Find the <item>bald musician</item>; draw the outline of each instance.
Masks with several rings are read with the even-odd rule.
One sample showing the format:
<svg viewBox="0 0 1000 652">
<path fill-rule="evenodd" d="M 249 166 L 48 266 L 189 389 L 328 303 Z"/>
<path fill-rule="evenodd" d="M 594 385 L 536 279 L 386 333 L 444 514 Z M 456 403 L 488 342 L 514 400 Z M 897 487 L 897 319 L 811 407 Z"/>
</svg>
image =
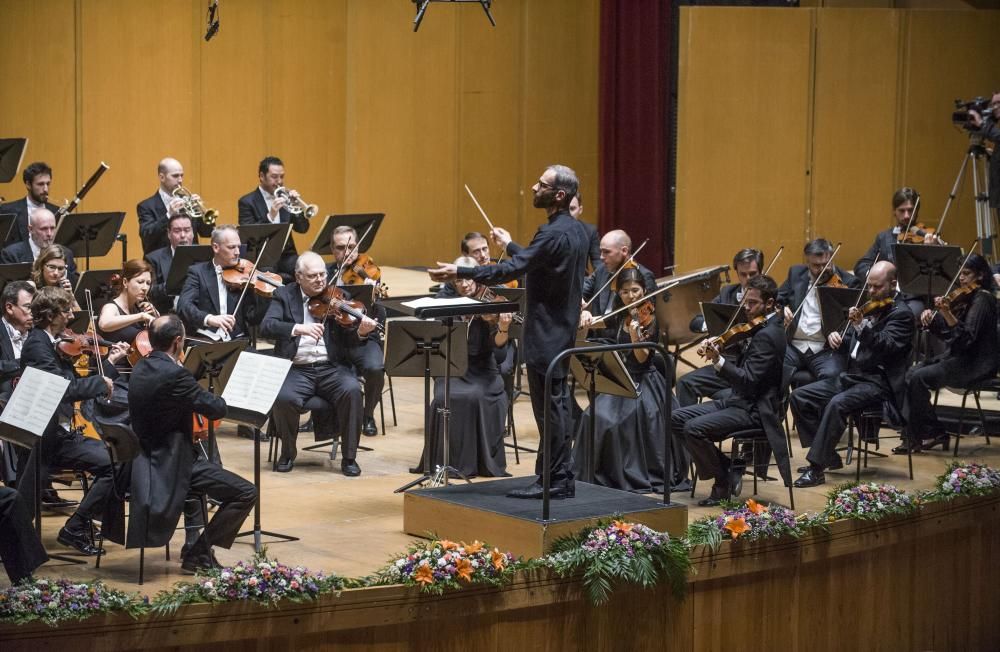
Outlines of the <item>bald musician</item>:
<svg viewBox="0 0 1000 652">
<path fill-rule="evenodd" d="M 148 253 L 169 245 L 167 234 L 169 217 L 182 213 L 184 204 L 183 200 L 172 195 L 175 189 L 183 185 L 184 169 L 180 162 L 170 157 L 161 160 L 157 167 L 159 186 L 154 194 L 137 205 L 140 236 L 144 253 Z M 199 234 L 205 237 L 211 235 L 211 225 L 203 225 L 199 219 L 198 223 L 193 225 Z M 200 202 L 200 197 L 194 193 L 192 198 Z"/>
<path fill-rule="evenodd" d="M 53 244 L 56 228 L 56 219 L 54 213 L 45 207 L 34 210 L 28 218 L 28 240 L 15 242 L 0 251 L 0 263 L 4 264 L 25 263 L 31 263 L 35 261 L 43 250 Z M 66 277 L 74 286 L 78 278 L 76 267 L 72 253 L 68 247 L 62 247 L 66 266 Z"/>
<path fill-rule="evenodd" d="M 610 277 L 620 270 L 632 252 L 632 240 L 624 230 L 612 230 L 605 234 L 600 241 L 600 262 L 593 273 L 584 281 L 582 290 L 584 301 L 591 301 L 589 307 L 581 312 L 580 328 L 587 328 L 596 317 L 612 311 L 621 305 L 613 284 L 606 284 Z M 633 260 L 637 264 L 643 279 L 645 294 L 653 293 L 657 288 L 655 278 L 650 270 Z M 591 334 L 599 339 L 614 340 L 617 323 L 611 324 L 604 324 Z"/>
</svg>

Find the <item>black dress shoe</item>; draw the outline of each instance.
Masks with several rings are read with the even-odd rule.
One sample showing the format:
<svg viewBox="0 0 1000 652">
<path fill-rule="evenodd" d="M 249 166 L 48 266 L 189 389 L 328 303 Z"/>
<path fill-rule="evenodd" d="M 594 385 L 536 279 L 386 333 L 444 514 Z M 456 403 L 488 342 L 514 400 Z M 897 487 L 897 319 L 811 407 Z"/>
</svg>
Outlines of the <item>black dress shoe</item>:
<svg viewBox="0 0 1000 652">
<path fill-rule="evenodd" d="M 294 467 L 294 461 L 287 459 L 282 459 L 277 463 L 275 467 L 275 471 L 281 473 L 287 473 L 291 471 Z"/>
<path fill-rule="evenodd" d="M 69 531 L 64 527 L 58 532 L 57 541 L 61 544 L 70 547 L 85 555 L 92 556 L 104 553 L 93 545 L 89 532 L 77 532 Z"/>
<path fill-rule="evenodd" d="M 685 492 L 690 491 L 692 487 L 692 483 L 689 479 L 685 479 L 675 485 L 671 485 L 671 492 Z"/>
<path fill-rule="evenodd" d="M 918 453 L 924 449 L 921 444 L 917 442 L 913 442 L 905 439 L 901 444 L 892 449 L 892 453 L 896 455 L 904 455 Z"/>
<path fill-rule="evenodd" d="M 216 569 L 221 569 L 222 566 L 215 557 L 211 550 L 207 553 L 189 554 L 182 557 L 182 562 L 181 566 L 183 570 L 194 573 L 201 571 Z"/>
<path fill-rule="evenodd" d="M 803 488 L 817 486 L 825 483 L 825 476 L 823 471 L 809 468 L 793 483 L 795 488 Z"/>
<path fill-rule="evenodd" d="M 712 507 L 720 505 L 725 500 L 729 499 L 731 492 L 729 487 L 725 485 L 716 483 L 712 487 L 709 497 L 705 498 L 698 502 L 698 506 L 708 507 Z"/>
<path fill-rule="evenodd" d="M 527 487 L 512 490 L 505 495 L 508 497 L 522 499 L 541 499 L 543 496 L 543 488 L 541 483 L 537 481 Z M 549 495 L 550 499 L 558 499 L 573 498 L 575 495 L 575 483 L 569 482 L 550 487 Z"/>
<path fill-rule="evenodd" d="M 298 431 L 301 432 L 309 432 L 313 431 L 314 427 L 314 422 L 312 416 L 306 422 L 299 426 Z"/>
<path fill-rule="evenodd" d="M 838 455 L 824 468 L 827 470 L 838 470 L 844 467 L 843 459 Z M 807 464 L 796 469 L 797 473 L 803 474 L 810 470 L 811 466 Z"/>
<path fill-rule="evenodd" d="M 941 446 L 942 451 L 947 452 L 950 448 L 950 438 L 948 434 L 940 434 L 928 440 L 924 440 L 921 445 L 923 450 L 931 450 L 938 446 Z"/>
<path fill-rule="evenodd" d="M 372 416 L 366 416 L 363 420 L 362 434 L 366 436 L 374 436 L 378 434 L 378 432 L 374 417 Z"/>
<path fill-rule="evenodd" d="M 355 477 L 361 475 L 361 470 L 360 468 L 354 459 L 345 459 L 342 460 L 341 467 L 344 475 L 350 477 Z"/>
<path fill-rule="evenodd" d="M 56 490 L 50 487 L 43 490 L 42 495 L 42 506 L 48 508 L 58 508 L 74 506 L 79 502 L 62 498 L 57 492 Z"/>
<path fill-rule="evenodd" d="M 719 506 L 722 502 L 723 499 L 710 496 L 703 499 L 698 502 L 698 506 L 707 507 L 712 507 Z"/>
</svg>

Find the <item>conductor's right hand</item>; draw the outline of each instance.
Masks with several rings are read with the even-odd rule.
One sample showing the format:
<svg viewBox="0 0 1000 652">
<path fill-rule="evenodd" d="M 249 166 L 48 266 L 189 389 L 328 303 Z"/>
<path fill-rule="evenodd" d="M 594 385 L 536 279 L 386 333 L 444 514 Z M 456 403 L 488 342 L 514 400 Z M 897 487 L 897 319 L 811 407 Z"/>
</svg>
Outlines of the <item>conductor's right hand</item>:
<svg viewBox="0 0 1000 652">
<path fill-rule="evenodd" d="M 292 333 L 292 337 L 303 336 L 309 337 L 318 341 L 322 339 L 324 332 L 324 325 L 321 323 L 313 323 L 309 324 L 297 324 L 293 326 Z"/>
<path fill-rule="evenodd" d="M 490 231 L 490 236 L 495 245 L 503 249 L 511 242 L 512 238 L 509 232 L 501 227 L 495 227 Z"/>
<path fill-rule="evenodd" d="M 236 321 L 234 316 L 229 314 L 224 315 L 213 315 L 208 317 L 206 321 L 209 326 L 215 328 L 221 328 L 228 333 L 231 333 L 235 326 Z"/>
</svg>

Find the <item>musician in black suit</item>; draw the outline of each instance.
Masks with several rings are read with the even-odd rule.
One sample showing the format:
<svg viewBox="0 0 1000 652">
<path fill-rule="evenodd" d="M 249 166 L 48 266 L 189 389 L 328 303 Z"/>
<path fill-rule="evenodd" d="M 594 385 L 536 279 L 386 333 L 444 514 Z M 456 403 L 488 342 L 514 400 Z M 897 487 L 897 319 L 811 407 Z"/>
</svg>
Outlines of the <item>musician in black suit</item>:
<svg viewBox="0 0 1000 652">
<path fill-rule="evenodd" d="M 307 233 L 309 222 L 304 213 L 292 214 L 286 207 L 289 201 L 283 196 L 274 196 L 277 189 L 283 187 L 285 173 L 282 161 L 278 157 L 268 156 L 259 163 L 259 187 L 238 199 L 238 220 L 240 225 L 253 224 L 262 224 L 291 223 L 294 231 L 298 233 Z M 290 235 L 277 266 L 277 271 L 288 280 L 294 277 L 294 270 L 297 254 L 293 239 Z M 289 190 L 287 198 L 301 198 L 296 190 Z"/>
<path fill-rule="evenodd" d="M 72 295 L 60 288 L 42 287 L 37 290 L 31 304 L 34 326 L 23 343 L 20 361 L 22 369 L 31 367 L 66 378 L 70 383 L 41 441 L 41 477 L 46 478 L 51 467 L 86 471 L 94 475 L 94 480 L 75 513 L 70 517 L 58 534 L 59 543 L 72 547 L 86 555 L 99 554 L 90 537 L 90 525 L 92 518 L 105 522 L 105 512 L 114 506 L 112 464 L 105 446 L 95 439 L 87 438 L 72 429 L 71 422 L 74 412 L 74 402 L 110 396 L 113 388 L 112 379 L 118 376 L 113 364 L 126 356 L 129 346 L 125 342 L 113 345 L 103 366 L 105 376 L 94 374 L 81 378 L 76 376 L 74 364 L 57 353 L 55 346 L 72 317 Z M 34 464 L 38 463 L 36 449 L 32 450 L 26 468 L 18 483 L 18 488 L 25 500 L 34 501 Z"/>
<path fill-rule="evenodd" d="M 780 384 L 786 340 L 780 317 L 773 317 L 756 330 L 745 350 L 734 363 L 722 357 L 720 350 L 710 341 L 703 344 L 704 355 L 712 362 L 715 372 L 725 377 L 732 388 L 732 394 L 725 398 L 682 408 L 672 413 L 672 434 L 679 438 L 693 458 L 699 479 L 714 479 L 710 496 L 698 503 L 703 506 L 714 506 L 734 495 L 740 495 L 744 465 L 740 460 L 730 460 L 716 445 L 738 431 L 761 427 L 766 433 L 786 483 L 791 481 L 786 447 L 779 419 L 780 405 Z M 777 291 L 776 283 L 769 276 L 757 275 L 748 281 L 744 306 L 749 320 L 768 314 L 774 308 Z"/>
<path fill-rule="evenodd" d="M 55 233 L 56 223 L 54 214 L 44 207 L 33 212 L 28 223 L 28 236 L 26 240 L 13 243 L 0 251 L 0 263 L 4 264 L 27 263 L 34 263 L 42 252 L 53 244 Z M 60 246 L 65 267 L 65 278 L 74 286 L 78 278 L 73 254 L 68 247 Z"/>
<path fill-rule="evenodd" d="M 617 272 L 629 257 L 632 251 L 631 239 L 624 230 L 613 230 L 604 235 L 600 242 L 600 262 L 593 273 L 584 280 L 582 290 L 584 301 L 589 301 L 590 305 L 581 312 L 580 328 L 588 328 L 594 319 L 624 305 L 620 301 L 614 283 L 608 284 L 608 280 Z M 588 339 L 611 342 L 615 340 L 621 318 L 617 317 L 613 323 L 602 323 L 600 327 L 592 329 Z M 657 289 L 655 277 L 650 270 L 633 260 L 642 275 L 645 293 L 650 294 Z"/>
<path fill-rule="evenodd" d="M 461 255 L 473 258 L 476 262 L 477 266 L 481 266 L 491 264 L 493 260 L 490 255 L 490 251 L 488 242 L 485 236 L 481 232 L 473 231 L 465 234 L 460 244 Z M 446 283 L 441 285 L 435 296 L 438 298 L 453 298 L 459 296 L 454 283 Z"/>
<path fill-rule="evenodd" d="M 702 398 L 713 398 L 730 387 L 726 378 L 715 372 L 713 366 L 709 365 L 683 375 L 677 382 L 676 395 L 680 406 L 685 407 L 696 404 Z M 737 275 L 738 283 L 723 286 L 718 295 L 710 302 L 722 304 L 739 305 L 750 279 L 763 272 L 763 254 L 759 249 L 745 248 L 734 255 L 732 266 Z M 704 316 L 699 314 L 691 320 L 690 331 L 698 333 L 708 333 Z M 737 363 L 740 352 L 734 347 L 723 351 L 723 356 L 729 363 Z"/>
<path fill-rule="evenodd" d="M 166 289 L 166 281 L 169 276 L 176 247 L 181 246 L 187 246 L 193 244 L 194 236 L 191 219 L 185 214 L 179 213 L 169 218 L 167 228 L 168 245 L 146 253 L 145 259 L 153 269 L 153 283 L 149 292 L 149 298 L 160 313 L 165 314 L 174 309 L 174 297 L 167 294 Z"/>
<path fill-rule="evenodd" d="M 0 384 L 0 403 L 6 403 L 13 390 L 13 381 L 21 372 L 20 360 L 22 344 L 32 327 L 31 302 L 34 292 L 34 286 L 26 281 L 12 281 L 4 286 L 0 299 L 3 315 L 0 319 Z M 19 458 L 21 467 L 26 462 L 28 450 L 5 441 L 0 444 L 2 456 L 0 463 L 0 479 L 9 486 L 15 484 Z"/>
<path fill-rule="evenodd" d="M 596 225 L 581 221 L 589 235 L 589 243 L 588 258 L 590 263 L 591 273 L 596 270 L 601 261 L 600 239 Z M 572 217 L 579 220 L 583 212 L 582 193 L 578 191 L 577 195 L 571 200 L 569 207 L 569 211 Z"/>
<path fill-rule="evenodd" d="M 212 339 L 226 341 L 246 336 L 248 324 L 260 319 L 263 305 L 252 290 L 247 290 L 240 304 L 242 291 L 226 286 L 222 279 L 222 270 L 236 265 L 239 259 L 241 245 L 237 227 L 227 226 L 216 227 L 211 236 L 213 260 L 192 265 L 189 269 L 177 305 L 177 311 L 183 320 L 188 331 L 199 332 Z"/>
<path fill-rule="evenodd" d="M 137 205 L 140 237 L 144 253 L 146 254 L 169 245 L 168 232 L 168 223 L 170 218 L 184 212 L 184 199 L 173 196 L 173 192 L 183 184 L 184 170 L 180 162 L 172 158 L 165 158 L 159 162 L 157 169 L 160 185 L 154 194 Z M 212 225 L 203 223 L 200 219 L 193 225 L 201 236 L 207 237 L 211 236 Z M 200 203 L 200 197 L 196 194 L 192 194 L 192 200 Z M 193 236 L 195 243 L 198 237 Z"/>
<path fill-rule="evenodd" d="M 922 325 L 949 346 L 944 353 L 907 372 L 907 391 L 903 411 L 906 423 L 904 430 L 904 443 L 892 451 L 898 453 L 915 452 L 940 446 L 947 452 L 949 445 L 949 437 L 941 423 L 937 420 L 935 407 L 931 403 L 931 391 L 944 387 L 965 388 L 995 376 L 1000 355 L 997 333 L 997 303 L 994 293 L 996 289 L 988 263 L 983 257 L 972 253 L 959 273 L 959 292 L 967 289 L 967 296 L 954 298 L 955 306 L 945 297 L 934 298 L 935 311 L 927 310 L 920 317 Z"/>
<path fill-rule="evenodd" d="M 293 364 L 279 393 L 272 412 L 272 423 L 282 444 L 276 471 L 291 472 L 297 451 L 295 446 L 299 416 L 305 411 L 304 404 L 315 395 L 321 397 L 333 407 L 342 441 L 342 471 L 347 476 L 359 476 L 361 471 L 355 459 L 362 422 L 362 404 L 360 384 L 345 354 L 350 341 L 366 337 L 376 326 L 376 322 L 367 316 L 353 327 L 345 327 L 329 321 L 318 321 L 308 312 L 308 300 L 323 293 L 327 286 L 325 263 L 317 253 L 305 252 L 298 260 L 295 267 L 296 281 L 286 285 L 276 291 L 261 325 L 262 336 L 275 339 L 275 355 L 292 360 Z M 317 428 L 323 419 L 316 414 Z"/>
<path fill-rule="evenodd" d="M 184 326 L 176 315 L 165 315 L 153 321 L 148 330 L 153 351 L 134 366 L 128 394 L 132 426 L 141 443 L 141 453 L 132 465 L 130 518 L 127 547 L 163 546 L 172 538 L 189 492 L 202 493 L 222 503 L 194 544 L 182 551 L 182 568 L 191 571 L 221 567 L 210 546 L 230 547 L 255 502 L 256 490 L 253 484 L 207 459 L 192 438 L 193 413 L 198 413 L 210 419 L 223 418 L 226 413 L 226 401 L 200 387 L 192 374 L 179 361 L 185 338 Z"/>
<path fill-rule="evenodd" d="M 539 227 L 531 243 L 526 248 L 512 242 L 509 232 L 497 227 L 490 234 L 496 244 L 505 248 L 509 258 L 497 264 L 471 268 L 442 263 L 429 272 L 433 281 L 446 282 L 468 277 L 486 286 L 526 276 L 526 309 L 523 326 L 524 355 L 534 416 L 540 435 L 545 427 L 545 374 L 550 362 L 562 351 L 573 346 L 579 321 L 583 279 L 586 267 L 589 237 L 583 225 L 568 213 L 568 204 L 577 191 L 579 184 L 575 171 L 563 165 L 554 165 L 547 168 L 533 187 L 533 206 L 547 211 L 548 222 Z M 570 414 L 570 399 L 566 380 L 568 360 L 554 370 L 548 390 L 550 395 L 548 430 L 551 441 L 551 498 L 568 498 L 576 495 L 570 448 L 573 435 Z M 530 486 L 510 492 L 508 496 L 520 498 L 542 498 L 543 461 L 540 447 L 535 469 L 539 477 Z"/>
<path fill-rule="evenodd" d="M 844 370 L 844 359 L 840 356 L 835 356 L 823 333 L 818 287 L 830 283 L 834 276 L 838 277 L 843 285 L 856 288 L 862 284 L 852 275 L 830 262 L 835 249 L 827 239 L 819 238 L 806 243 L 803 251 L 806 264 L 792 266 L 785 281 L 779 289 L 778 300 L 783 309 L 785 327 L 790 338 L 789 345 L 786 349 L 782 387 L 783 394 L 787 392 L 793 376 L 798 371 L 807 371 L 812 378 L 809 382 L 834 378 Z"/>
<path fill-rule="evenodd" d="M 846 335 L 834 331 L 828 337 L 828 344 L 843 358 L 846 371 L 837 377 L 817 381 L 799 388 L 791 394 L 790 404 L 804 445 L 811 445 L 807 455 L 808 467 L 801 467 L 802 474 L 795 482 L 795 487 L 810 487 L 825 483 L 825 470 L 841 468 L 842 463 L 835 449 L 845 429 L 848 416 L 873 406 L 888 406 L 890 419 L 895 419 L 903 402 L 905 382 L 914 331 L 914 316 L 896 293 L 896 270 L 892 263 L 880 260 L 871 268 L 867 283 L 867 290 L 870 301 L 886 301 L 887 305 L 865 315 L 860 308 L 851 308 Z"/>
<path fill-rule="evenodd" d="M 52 176 L 52 170 L 45 162 L 33 162 L 23 169 L 22 177 L 27 193 L 24 198 L 0 205 L 0 214 L 15 214 L 16 216 L 10 239 L 12 242 L 26 241 L 29 235 L 28 228 L 28 218 L 37 208 L 45 208 L 55 215 L 60 208 L 48 201 Z"/>
<path fill-rule="evenodd" d="M 33 571 L 49 559 L 32 525 L 31 504 L 13 489 L 2 487 L 0 491 L 0 554 L 5 570 L 12 585 L 16 585 L 24 579 L 30 577 Z"/>
</svg>

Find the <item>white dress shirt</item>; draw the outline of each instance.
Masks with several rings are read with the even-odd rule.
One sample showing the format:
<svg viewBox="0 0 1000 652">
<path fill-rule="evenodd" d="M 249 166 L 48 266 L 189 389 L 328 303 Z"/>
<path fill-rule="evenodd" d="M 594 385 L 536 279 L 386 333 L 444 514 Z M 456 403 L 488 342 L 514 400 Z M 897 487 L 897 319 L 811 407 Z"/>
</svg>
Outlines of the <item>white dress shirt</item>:
<svg viewBox="0 0 1000 652">
<path fill-rule="evenodd" d="M 301 335 L 296 353 L 293 359 L 293 364 L 303 365 L 317 362 L 329 359 L 327 348 L 325 343 L 322 338 L 316 339 L 306 335 Z M 300 291 L 303 305 L 303 317 L 302 324 L 306 325 L 318 323 L 309 312 L 308 307 L 308 302 L 310 298 Z"/>
<path fill-rule="evenodd" d="M 275 224 L 280 222 L 280 210 L 272 220 L 271 215 L 271 211 L 273 204 L 276 200 L 275 196 L 269 193 L 259 186 L 258 189 L 265 201 L 267 209 L 266 217 L 270 223 Z"/>
<path fill-rule="evenodd" d="M 804 354 L 815 353 L 823 349 L 825 342 L 821 327 L 821 316 L 817 288 L 813 287 L 803 301 L 795 334 L 792 343 L 797 350 Z"/>
<path fill-rule="evenodd" d="M 22 345 L 26 335 L 22 334 L 7 321 L 5 317 L 0 319 L 3 323 L 12 344 L 14 353 L 15 360 L 20 360 Z"/>
</svg>

